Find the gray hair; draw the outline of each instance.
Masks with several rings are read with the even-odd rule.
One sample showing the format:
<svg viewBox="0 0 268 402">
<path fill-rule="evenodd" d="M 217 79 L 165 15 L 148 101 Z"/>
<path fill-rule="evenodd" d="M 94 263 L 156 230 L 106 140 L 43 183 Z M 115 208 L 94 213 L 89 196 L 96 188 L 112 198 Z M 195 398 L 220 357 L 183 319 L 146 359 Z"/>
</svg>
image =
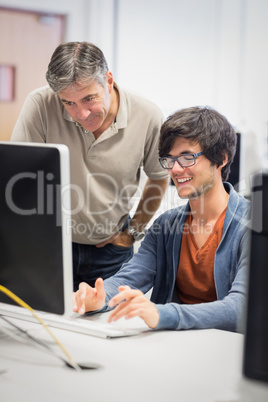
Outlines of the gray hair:
<svg viewBox="0 0 268 402">
<path fill-rule="evenodd" d="M 69 42 L 60 44 L 55 50 L 51 58 L 46 75 L 47 82 L 53 91 L 57 93 L 78 82 L 85 81 L 96 80 L 103 86 L 105 86 L 106 80 L 106 74 L 108 70 L 108 65 L 102 51 L 98 47 L 91 43 L 87 42 Z"/>
</svg>

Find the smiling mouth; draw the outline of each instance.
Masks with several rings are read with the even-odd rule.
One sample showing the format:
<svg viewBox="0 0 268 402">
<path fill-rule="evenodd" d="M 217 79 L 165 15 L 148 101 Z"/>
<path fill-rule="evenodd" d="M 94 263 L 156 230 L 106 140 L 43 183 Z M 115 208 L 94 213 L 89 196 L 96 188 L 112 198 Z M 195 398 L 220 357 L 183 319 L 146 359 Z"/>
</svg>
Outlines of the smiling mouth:
<svg viewBox="0 0 268 402">
<path fill-rule="evenodd" d="M 89 123 L 96 119 L 97 116 L 94 116 L 85 120 L 84 121 L 85 123 Z"/>
<path fill-rule="evenodd" d="M 177 179 L 177 182 L 180 183 L 184 183 L 189 181 L 193 179 L 191 178 L 184 178 L 180 179 Z"/>
<path fill-rule="evenodd" d="M 77 124 L 81 125 L 83 127 L 84 125 L 91 124 L 94 119 L 86 120 L 79 120 L 81 119 L 77 120 L 79 119 L 76 120 Z"/>
</svg>

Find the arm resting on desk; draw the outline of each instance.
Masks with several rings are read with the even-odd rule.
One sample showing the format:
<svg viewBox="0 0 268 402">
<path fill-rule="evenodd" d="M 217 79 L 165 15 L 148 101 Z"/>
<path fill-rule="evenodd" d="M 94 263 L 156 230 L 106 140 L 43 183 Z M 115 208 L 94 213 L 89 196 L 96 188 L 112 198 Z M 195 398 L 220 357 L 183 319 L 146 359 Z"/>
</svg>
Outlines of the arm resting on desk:
<svg viewBox="0 0 268 402">
<path fill-rule="evenodd" d="M 154 313 L 156 307 L 159 315 L 156 329 L 191 329 L 212 328 L 236 331 L 239 320 L 243 315 L 243 306 L 245 301 L 246 281 L 248 241 L 246 233 L 235 238 L 231 237 L 225 241 L 225 247 L 222 247 L 215 259 L 215 280 L 218 299 L 212 302 L 189 305 L 172 302 L 172 298 L 178 266 L 178 258 L 179 252 L 173 248 L 174 243 L 179 246 L 178 238 L 163 241 L 161 218 L 156 221 L 156 226 L 149 230 L 139 250 L 129 262 L 124 265 L 118 273 L 104 281 L 104 288 L 106 296 L 106 305 L 113 297 L 114 305 L 123 300 L 127 300 L 128 308 L 125 312 L 127 316 L 139 315 L 151 328 L 155 328 L 155 320 L 152 324 L 147 322 L 145 309 Z M 144 295 L 137 293 L 137 289 L 141 290 L 144 294 L 153 288 L 151 302 L 143 299 Z M 116 319 L 117 313 L 123 316 L 123 304 L 112 314 L 111 319 Z M 127 295 L 122 293 L 127 285 L 130 288 Z M 142 312 L 137 306 L 142 299 Z M 101 310 L 106 312 L 108 307 Z M 170 249 L 167 247 L 171 244 Z"/>
<path fill-rule="evenodd" d="M 239 322 L 243 316 L 243 308 L 245 301 L 248 242 L 248 232 L 235 237 L 231 237 L 225 240 L 225 246 L 217 253 L 215 269 L 215 279 L 218 299 L 212 302 L 189 305 L 172 302 L 172 298 L 178 264 L 178 257 L 166 246 L 167 242 L 163 245 L 161 217 L 157 222 L 159 230 L 154 228 L 148 232 L 139 250 L 129 262 L 125 264 L 116 275 L 104 281 L 104 285 L 108 301 L 118 293 L 119 286 L 128 286 L 133 289 L 139 289 L 144 293 L 148 292 L 153 286 L 151 300 L 157 308 L 159 315 L 159 321 L 156 329 L 178 329 L 209 328 L 222 329 L 236 332 Z M 172 248 L 174 244 L 181 244 L 172 238 L 168 243 Z"/>
</svg>

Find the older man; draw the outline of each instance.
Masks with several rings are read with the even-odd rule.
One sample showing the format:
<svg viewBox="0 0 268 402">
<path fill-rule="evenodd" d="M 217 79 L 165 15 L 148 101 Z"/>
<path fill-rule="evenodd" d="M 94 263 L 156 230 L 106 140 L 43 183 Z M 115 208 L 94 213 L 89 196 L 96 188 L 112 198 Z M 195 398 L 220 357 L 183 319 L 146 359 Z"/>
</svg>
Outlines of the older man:
<svg viewBox="0 0 268 402">
<path fill-rule="evenodd" d="M 69 221 L 69 229 L 72 230 L 73 252 L 74 290 L 82 280 L 92 285 L 98 277 L 107 278 L 117 272 L 123 263 L 132 258 L 134 241 L 143 237 L 145 227 L 156 211 L 160 203 L 168 182 L 168 176 L 158 164 L 158 145 L 160 129 L 163 119 L 162 113 L 153 103 L 129 92 L 115 84 L 103 53 L 99 48 L 88 42 L 71 42 L 62 44 L 53 53 L 46 76 L 49 85 L 32 92 L 27 98 L 13 132 L 11 140 L 66 144 L 70 150 L 72 215 Z M 129 213 L 132 208 L 130 201 L 138 187 L 142 167 L 148 177 L 147 181 L 134 216 L 130 218 Z"/>
</svg>

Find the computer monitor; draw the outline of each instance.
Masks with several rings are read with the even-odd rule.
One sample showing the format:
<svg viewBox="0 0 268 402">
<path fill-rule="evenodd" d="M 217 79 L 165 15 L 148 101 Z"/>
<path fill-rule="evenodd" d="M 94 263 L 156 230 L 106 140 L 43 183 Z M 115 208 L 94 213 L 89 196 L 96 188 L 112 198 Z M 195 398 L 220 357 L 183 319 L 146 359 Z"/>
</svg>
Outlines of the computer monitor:
<svg viewBox="0 0 268 402">
<path fill-rule="evenodd" d="M 230 173 L 228 178 L 228 182 L 230 182 L 238 192 L 239 190 L 239 186 L 241 171 L 241 133 L 236 133 L 237 137 L 236 153 L 235 154 L 234 159 L 231 165 L 230 169 Z"/>
<path fill-rule="evenodd" d="M 244 351 L 243 370 L 245 377 L 252 379 L 268 382 L 268 172 L 259 172 L 254 177 L 252 191 L 252 209 L 250 253 L 248 277 L 248 289 L 246 315 L 246 321 Z"/>
<path fill-rule="evenodd" d="M 66 310 L 71 311 L 72 277 L 72 265 L 71 234 L 67 227 L 68 214 L 70 210 L 69 183 L 69 149 L 64 145 L 48 144 L 1 142 L 0 147 L 0 284 L 14 293 L 35 310 L 58 314 L 64 314 Z M 0 302 L 2 309 L 8 304 L 15 304 L 10 298 L 0 292 Z"/>
</svg>

